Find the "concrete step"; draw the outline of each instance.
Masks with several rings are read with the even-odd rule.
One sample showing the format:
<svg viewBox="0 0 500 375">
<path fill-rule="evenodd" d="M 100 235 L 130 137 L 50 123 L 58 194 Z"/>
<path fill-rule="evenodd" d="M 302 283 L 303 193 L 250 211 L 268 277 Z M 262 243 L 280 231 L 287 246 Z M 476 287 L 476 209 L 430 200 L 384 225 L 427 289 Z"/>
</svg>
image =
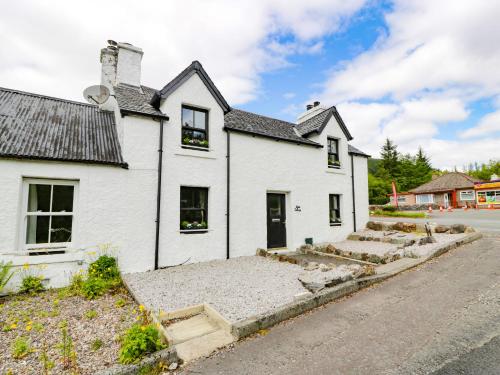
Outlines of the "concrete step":
<svg viewBox="0 0 500 375">
<path fill-rule="evenodd" d="M 203 357 L 207 356 L 218 349 L 228 345 L 236 340 L 230 333 L 222 329 L 217 330 L 217 331 L 198 337 L 192 339 L 176 345 L 176 350 L 178 355 L 185 363 Z"/>
<path fill-rule="evenodd" d="M 173 324 L 165 328 L 168 341 L 173 345 L 179 344 L 198 337 L 206 335 L 221 329 L 219 325 L 213 321 L 204 313 L 199 314 L 187 319 Z"/>
</svg>

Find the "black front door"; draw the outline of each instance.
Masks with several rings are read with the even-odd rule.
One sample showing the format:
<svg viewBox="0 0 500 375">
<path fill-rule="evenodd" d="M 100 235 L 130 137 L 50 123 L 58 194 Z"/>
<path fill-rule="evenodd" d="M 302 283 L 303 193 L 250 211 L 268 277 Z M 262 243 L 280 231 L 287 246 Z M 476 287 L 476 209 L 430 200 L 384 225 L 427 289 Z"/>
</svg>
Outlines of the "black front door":
<svg viewBox="0 0 500 375">
<path fill-rule="evenodd" d="M 286 217 L 285 194 L 267 193 L 267 248 L 275 248 L 286 247 Z"/>
</svg>

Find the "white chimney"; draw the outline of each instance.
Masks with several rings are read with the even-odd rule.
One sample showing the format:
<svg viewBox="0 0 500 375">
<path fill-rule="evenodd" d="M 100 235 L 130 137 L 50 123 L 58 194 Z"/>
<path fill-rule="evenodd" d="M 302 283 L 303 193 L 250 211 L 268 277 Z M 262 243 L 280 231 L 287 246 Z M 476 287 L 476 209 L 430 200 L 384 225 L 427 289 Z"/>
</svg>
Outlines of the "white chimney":
<svg viewBox="0 0 500 375">
<path fill-rule="evenodd" d="M 306 107 L 306 112 L 300 114 L 298 118 L 297 119 L 297 124 L 299 124 L 311 118 L 327 109 L 325 106 L 321 105 L 319 101 L 316 101 L 312 104 L 308 104 Z"/>
<path fill-rule="evenodd" d="M 128 43 L 118 43 L 111 40 L 110 39 L 108 47 L 102 49 L 100 59 L 102 65 L 101 76 L 101 84 L 105 85 L 111 88 L 121 83 L 139 87 L 141 83 L 141 63 L 143 52 L 141 48 L 132 45 Z"/>
</svg>

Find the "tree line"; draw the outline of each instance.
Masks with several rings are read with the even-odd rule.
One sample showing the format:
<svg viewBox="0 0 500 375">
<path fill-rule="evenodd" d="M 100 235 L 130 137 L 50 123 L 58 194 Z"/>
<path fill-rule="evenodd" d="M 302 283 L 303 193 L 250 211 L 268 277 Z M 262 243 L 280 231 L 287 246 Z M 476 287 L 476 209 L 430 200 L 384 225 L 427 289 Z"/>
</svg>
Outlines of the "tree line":
<svg viewBox="0 0 500 375">
<path fill-rule="evenodd" d="M 389 202 L 389 196 L 392 192 L 392 181 L 395 181 L 396 187 L 398 192 L 406 192 L 432 180 L 433 175 L 441 175 L 450 171 L 445 170 L 441 170 L 433 168 L 429 157 L 425 154 L 424 150 L 420 147 L 415 155 L 409 153 L 403 154 L 397 150 L 397 145 L 390 139 L 387 138 L 380 151 L 381 159 L 370 158 L 368 162 L 368 166 L 369 198 L 370 204 L 385 204 Z M 490 179 L 493 174 L 500 176 L 500 160 L 492 160 L 485 164 L 481 164 L 475 163 L 463 168 L 469 175 L 486 181 Z"/>
</svg>

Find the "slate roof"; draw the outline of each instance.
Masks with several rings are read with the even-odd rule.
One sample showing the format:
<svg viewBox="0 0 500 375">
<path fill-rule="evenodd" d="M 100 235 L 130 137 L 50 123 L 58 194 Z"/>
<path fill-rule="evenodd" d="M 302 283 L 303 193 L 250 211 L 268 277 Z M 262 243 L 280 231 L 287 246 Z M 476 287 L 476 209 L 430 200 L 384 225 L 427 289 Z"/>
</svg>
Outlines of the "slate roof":
<svg viewBox="0 0 500 375">
<path fill-rule="evenodd" d="M 120 84 L 114 87 L 115 94 L 118 105 L 122 113 L 128 113 L 145 115 L 155 117 L 168 119 L 168 116 L 164 114 L 158 109 L 157 109 L 150 104 L 152 98 L 157 90 L 145 86 L 137 87 L 125 84 Z"/>
<path fill-rule="evenodd" d="M 225 113 L 229 112 L 231 108 L 213 82 L 208 75 L 199 61 L 193 61 L 191 64 L 153 96 L 151 103 L 154 107 L 158 109 L 160 104 L 161 99 L 165 99 L 166 98 L 194 74 L 197 74 L 219 104 Z"/>
<path fill-rule="evenodd" d="M 0 157 L 20 158 L 69 161 L 108 164 L 127 167 L 122 156 L 115 125 L 113 112 L 99 110 L 98 106 L 4 88 L 0 88 Z"/>
<path fill-rule="evenodd" d="M 370 158 L 368 157 L 372 157 L 371 156 L 365 153 L 353 146 L 349 144 L 348 145 L 348 153 L 351 154 L 355 155 Z"/>
<path fill-rule="evenodd" d="M 297 129 L 301 136 L 305 137 L 309 135 L 314 132 L 320 134 L 323 130 L 332 116 L 336 119 L 346 137 L 349 141 L 353 139 L 345 124 L 337 110 L 334 105 L 333 107 L 328 108 L 307 120 L 301 123 L 296 125 Z"/>
<path fill-rule="evenodd" d="M 302 137 L 296 132 L 295 124 L 237 109 L 233 109 L 224 116 L 224 128 L 233 131 L 242 132 L 259 136 L 266 137 L 293 143 L 304 144 L 319 147 L 323 147 L 322 145 Z"/>
<path fill-rule="evenodd" d="M 410 190 L 411 193 L 420 194 L 451 191 L 457 189 L 474 189 L 474 183 L 481 182 L 481 180 L 475 178 L 468 175 L 464 173 L 456 172 L 451 172 L 438 177 L 433 180 L 418 187 L 414 189 Z"/>
</svg>

